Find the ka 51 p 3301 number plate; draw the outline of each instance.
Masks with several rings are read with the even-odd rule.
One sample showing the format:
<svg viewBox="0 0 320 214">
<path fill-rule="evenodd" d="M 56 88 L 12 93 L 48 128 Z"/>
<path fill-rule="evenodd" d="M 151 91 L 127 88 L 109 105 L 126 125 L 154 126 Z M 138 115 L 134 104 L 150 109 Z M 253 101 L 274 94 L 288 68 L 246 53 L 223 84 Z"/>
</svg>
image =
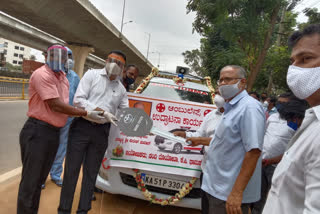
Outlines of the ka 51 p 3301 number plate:
<svg viewBox="0 0 320 214">
<path fill-rule="evenodd" d="M 160 177 L 155 176 L 151 175 L 146 175 L 145 173 L 141 173 L 141 176 L 144 181 L 146 185 L 157 187 L 174 190 L 178 191 L 184 186 L 186 182 L 182 181 L 176 180 Z"/>
</svg>

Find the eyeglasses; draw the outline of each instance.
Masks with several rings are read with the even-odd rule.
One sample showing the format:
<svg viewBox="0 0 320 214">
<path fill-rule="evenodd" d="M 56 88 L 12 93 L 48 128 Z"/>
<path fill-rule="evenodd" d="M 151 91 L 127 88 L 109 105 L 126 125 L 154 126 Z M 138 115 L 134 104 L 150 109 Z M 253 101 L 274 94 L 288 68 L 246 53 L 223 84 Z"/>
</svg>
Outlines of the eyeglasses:
<svg viewBox="0 0 320 214">
<path fill-rule="evenodd" d="M 226 77 L 226 78 L 219 79 L 217 82 L 218 85 L 222 84 L 224 81 L 225 84 L 229 84 L 231 82 L 236 79 L 244 79 L 242 78 L 230 78 Z"/>
</svg>

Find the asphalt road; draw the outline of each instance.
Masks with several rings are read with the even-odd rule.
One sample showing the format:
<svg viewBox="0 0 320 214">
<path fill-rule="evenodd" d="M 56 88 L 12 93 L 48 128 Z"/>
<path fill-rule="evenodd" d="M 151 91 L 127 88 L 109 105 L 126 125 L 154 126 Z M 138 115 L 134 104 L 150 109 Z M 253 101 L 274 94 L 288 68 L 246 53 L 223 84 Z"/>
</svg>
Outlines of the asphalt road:
<svg viewBox="0 0 320 214">
<path fill-rule="evenodd" d="M 26 114 L 28 101 L 0 101 L 0 176 L 5 173 L 21 166 L 19 142 L 19 133 L 24 123 L 27 118 Z M 199 210 L 188 209 L 169 206 L 165 207 L 162 207 L 158 205 L 151 205 L 149 202 L 129 197 L 118 195 L 114 195 L 107 193 L 102 194 L 96 194 L 97 200 L 92 203 L 92 210 L 88 213 L 97 214 L 107 213 L 114 214 L 147 214 L 151 213 L 156 214 L 200 214 Z M 0 209 L 0 213 L 16 213 L 17 196 L 20 179 L 20 174 L 7 181 L 0 183 Z M 46 188 L 42 191 L 40 203 L 39 213 L 53 214 L 57 212 L 57 208 L 59 203 L 60 193 L 61 189 L 48 179 L 46 183 Z M 72 213 L 75 213 L 78 204 L 80 192 L 80 188 L 82 176 L 80 175 L 75 196 Z"/>
<path fill-rule="evenodd" d="M 20 150 L 19 143 L 19 134 L 22 127 L 27 118 L 26 113 L 27 111 L 28 101 L 0 101 L 0 175 L 21 166 Z"/>
</svg>

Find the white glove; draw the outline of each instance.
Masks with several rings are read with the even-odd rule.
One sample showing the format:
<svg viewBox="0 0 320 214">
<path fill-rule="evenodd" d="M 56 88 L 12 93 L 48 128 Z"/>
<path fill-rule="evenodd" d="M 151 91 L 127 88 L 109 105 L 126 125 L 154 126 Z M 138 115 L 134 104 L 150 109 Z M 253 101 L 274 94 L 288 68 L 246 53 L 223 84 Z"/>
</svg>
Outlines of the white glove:
<svg viewBox="0 0 320 214">
<path fill-rule="evenodd" d="M 103 115 L 102 117 L 103 111 L 87 111 L 87 117 L 92 120 L 99 120 L 104 119 Z"/>
<path fill-rule="evenodd" d="M 114 115 L 110 113 L 105 111 L 103 115 L 104 119 L 105 117 L 106 122 L 110 122 L 114 125 L 116 126 L 118 125 L 114 122 L 119 120 L 114 116 Z"/>
</svg>

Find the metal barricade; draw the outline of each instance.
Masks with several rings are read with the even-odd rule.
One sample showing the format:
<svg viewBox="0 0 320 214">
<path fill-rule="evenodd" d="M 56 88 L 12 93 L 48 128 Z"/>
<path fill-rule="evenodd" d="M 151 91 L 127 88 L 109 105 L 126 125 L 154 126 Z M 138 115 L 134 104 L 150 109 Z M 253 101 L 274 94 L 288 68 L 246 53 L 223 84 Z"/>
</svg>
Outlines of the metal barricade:
<svg viewBox="0 0 320 214">
<path fill-rule="evenodd" d="M 8 77 L 0 76 L 0 100 L 3 99 L 27 99 L 29 98 L 28 95 L 29 79 L 27 79 Z"/>
</svg>

